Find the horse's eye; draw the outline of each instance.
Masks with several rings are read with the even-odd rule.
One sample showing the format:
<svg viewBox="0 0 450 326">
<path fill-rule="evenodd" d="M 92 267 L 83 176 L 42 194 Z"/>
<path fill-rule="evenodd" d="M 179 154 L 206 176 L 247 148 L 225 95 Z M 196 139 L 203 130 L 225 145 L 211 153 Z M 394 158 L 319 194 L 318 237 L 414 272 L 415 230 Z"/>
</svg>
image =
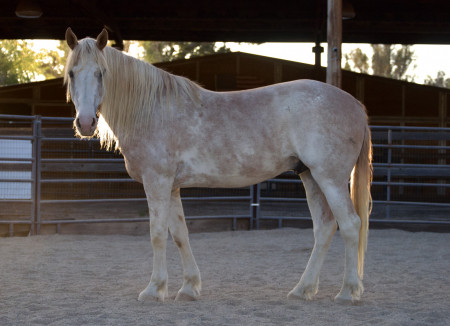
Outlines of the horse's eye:
<svg viewBox="0 0 450 326">
<path fill-rule="evenodd" d="M 72 78 L 74 77 L 74 74 L 72 70 L 70 70 L 69 73 L 69 77 Z"/>
</svg>

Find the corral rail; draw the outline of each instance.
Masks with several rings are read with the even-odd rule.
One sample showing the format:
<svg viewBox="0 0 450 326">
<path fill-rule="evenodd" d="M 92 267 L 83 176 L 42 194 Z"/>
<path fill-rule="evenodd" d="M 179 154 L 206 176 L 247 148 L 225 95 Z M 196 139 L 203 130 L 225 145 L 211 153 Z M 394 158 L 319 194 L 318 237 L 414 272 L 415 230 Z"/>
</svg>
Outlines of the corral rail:
<svg viewBox="0 0 450 326">
<path fill-rule="evenodd" d="M 145 194 L 141 186 L 128 177 L 121 154 L 101 150 L 97 139 L 81 140 L 74 137 L 71 127 L 74 119 L 33 116 L 0 115 L 0 235 L 15 235 L 17 229 L 25 229 L 25 233 L 40 234 L 43 227 L 54 226 L 57 233 L 63 225 L 73 224 L 126 222 L 131 223 L 148 221 L 145 211 Z M 407 223 L 450 226 L 450 128 L 438 128 L 383 126 L 371 126 L 374 146 L 374 180 L 372 188 L 374 204 L 371 222 Z M 244 221 L 247 228 L 290 225 L 295 221 L 310 221 L 309 213 L 301 181 L 292 173 L 286 173 L 278 177 L 257 185 L 241 189 L 186 189 L 182 191 L 183 201 L 187 207 L 187 220 L 231 220 L 232 229 L 236 229 L 238 222 Z M 139 203 L 141 211 L 137 214 L 120 213 L 115 216 L 73 217 L 68 208 L 74 205 L 106 204 L 112 207 L 121 203 Z M 51 207 L 59 207 L 58 212 L 52 211 Z M 205 206 L 207 214 L 201 213 Z"/>
</svg>

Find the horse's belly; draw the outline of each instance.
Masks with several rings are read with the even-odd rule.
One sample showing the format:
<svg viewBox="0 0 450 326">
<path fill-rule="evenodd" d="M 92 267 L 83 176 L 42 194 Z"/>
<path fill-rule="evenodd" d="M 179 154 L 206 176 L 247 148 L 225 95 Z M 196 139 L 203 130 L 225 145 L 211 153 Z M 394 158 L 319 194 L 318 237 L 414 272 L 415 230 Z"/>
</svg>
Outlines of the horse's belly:
<svg viewBox="0 0 450 326">
<path fill-rule="evenodd" d="M 183 188 L 197 187 L 214 188 L 237 188 L 244 187 L 261 182 L 275 176 L 272 174 L 268 174 L 264 176 L 257 177 L 239 176 L 224 176 L 216 175 L 200 174 L 178 182 L 175 180 L 176 187 Z"/>
<path fill-rule="evenodd" d="M 223 188 L 236 188 L 243 187 L 258 183 L 274 177 L 288 170 L 293 169 L 298 159 L 292 158 L 287 158 L 282 160 L 278 160 L 272 164 L 267 164 L 261 165 L 260 162 L 247 162 L 243 165 L 230 163 L 226 164 L 201 165 L 203 164 L 192 165 L 185 163 L 181 164 L 174 182 L 176 186 L 181 188 L 194 187 Z"/>
</svg>

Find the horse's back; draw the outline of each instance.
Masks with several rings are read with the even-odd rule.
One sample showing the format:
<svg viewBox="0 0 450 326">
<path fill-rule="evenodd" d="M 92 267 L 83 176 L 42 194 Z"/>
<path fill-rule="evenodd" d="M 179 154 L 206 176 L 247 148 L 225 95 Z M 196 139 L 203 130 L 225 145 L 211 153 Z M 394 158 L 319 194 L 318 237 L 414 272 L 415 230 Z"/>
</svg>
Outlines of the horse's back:
<svg viewBox="0 0 450 326">
<path fill-rule="evenodd" d="M 352 123 L 360 124 L 365 122 L 367 118 L 365 111 L 361 103 L 348 93 L 332 85 L 315 80 L 303 79 L 275 84 L 250 90 L 218 93 L 210 92 L 209 95 L 214 94 L 218 97 L 216 104 L 222 102 L 227 106 L 227 111 L 243 111 L 247 114 L 252 115 L 267 115 L 271 118 L 264 122 L 269 125 L 271 121 L 277 123 L 277 118 L 284 118 L 297 120 L 298 119 L 305 120 L 304 116 L 314 121 L 327 122 L 327 118 L 333 120 L 337 116 L 345 117 L 349 120 L 356 120 Z M 341 124 L 345 124 L 344 120 Z"/>
</svg>

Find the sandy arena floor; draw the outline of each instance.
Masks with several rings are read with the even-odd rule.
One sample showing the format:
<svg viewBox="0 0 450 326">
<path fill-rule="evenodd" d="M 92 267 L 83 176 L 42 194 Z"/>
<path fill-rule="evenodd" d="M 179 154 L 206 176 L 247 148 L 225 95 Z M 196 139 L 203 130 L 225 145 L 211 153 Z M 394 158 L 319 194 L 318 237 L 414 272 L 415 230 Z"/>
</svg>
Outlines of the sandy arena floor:
<svg viewBox="0 0 450 326">
<path fill-rule="evenodd" d="M 0 239 L 0 325 L 347 325 L 450 325 L 450 234 L 428 233 L 411 233 L 395 230 L 371 230 L 366 263 L 365 289 L 362 302 L 354 306 L 340 306 L 331 300 L 338 292 L 343 272 L 343 240 L 336 235 L 321 274 L 321 284 L 318 295 L 310 302 L 286 300 L 286 295 L 298 281 L 311 252 L 313 241 L 312 230 L 282 229 L 266 231 L 249 231 L 191 234 L 191 244 L 202 274 L 203 288 L 201 300 L 194 302 L 174 302 L 173 298 L 182 282 L 181 265 L 176 247 L 170 242 L 168 249 L 169 289 L 170 299 L 165 302 L 137 302 L 138 293 L 146 287 L 150 277 L 152 253 L 148 236 L 98 236 L 58 235 Z"/>
</svg>

